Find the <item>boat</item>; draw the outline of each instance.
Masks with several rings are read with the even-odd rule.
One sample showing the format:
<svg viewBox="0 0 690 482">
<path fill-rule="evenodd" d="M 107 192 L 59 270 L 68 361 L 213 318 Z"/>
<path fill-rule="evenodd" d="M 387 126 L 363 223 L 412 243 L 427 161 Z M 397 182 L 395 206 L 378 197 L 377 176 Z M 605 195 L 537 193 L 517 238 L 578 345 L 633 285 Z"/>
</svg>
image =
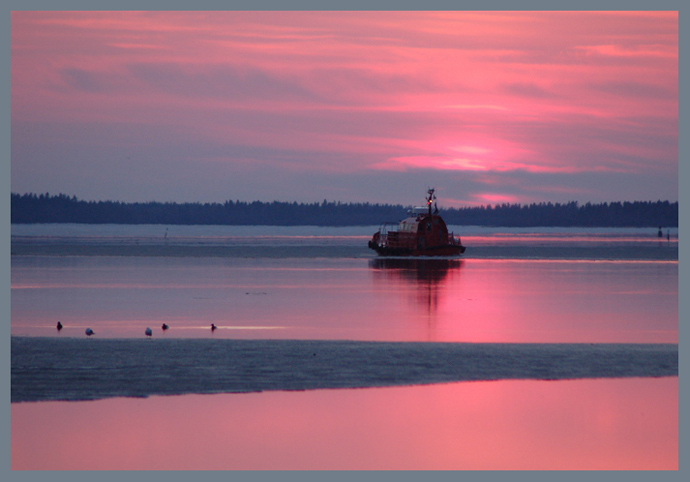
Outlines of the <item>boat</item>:
<svg viewBox="0 0 690 482">
<path fill-rule="evenodd" d="M 433 189 L 429 189 L 426 198 L 426 206 L 413 208 L 409 213 L 410 216 L 397 223 L 397 230 L 396 223 L 383 223 L 378 231 L 374 234 L 368 244 L 369 248 L 376 251 L 379 256 L 458 256 L 464 253 L 466 249 L 462 244 L 460 238 L 449 232 L 445 223 L 439 213 Z"/>
</svg>

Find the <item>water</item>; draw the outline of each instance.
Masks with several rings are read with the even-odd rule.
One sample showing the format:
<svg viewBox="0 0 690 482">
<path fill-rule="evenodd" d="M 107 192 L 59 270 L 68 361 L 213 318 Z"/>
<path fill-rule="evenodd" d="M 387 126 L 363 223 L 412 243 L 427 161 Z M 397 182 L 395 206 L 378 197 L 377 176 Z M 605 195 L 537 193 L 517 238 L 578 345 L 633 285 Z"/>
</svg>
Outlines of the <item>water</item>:
<svg viewBox="0 0 690 482">
<path fill-rule="evenodd" d="M 49 224 L 45 225 L 12 225 L 12 253 L 20 255 L 96 255 L 188 257 L 303 258 L 371 258 L 373 252 L 367 248 L 367 242 L 379 227 L 281 227 L 259 226 L 194 226 Z M 655 230 L 646 228 L 594 228 L 586 230 L 578 228 L 504 228 L 448 226 L 470 248 L 464 255 L 465 259 L 585 259 L 678 260 L 677 229 L 669 233 L 671 238 L 657 238 Z"/>
<path fill-rule="evenodd" d="M 157 397 L 147 399 L 115 398 L 90 402 L 48 402 L 11 404 L 11 469 L 60 470 L 310 470 L 314 469 L 415 470 L 678 470 L 678 377 L 543 382 L 530 381 L 468 382 L 408 387 Z"/>
<path fill-rule="evenodd" d="M 464 259 L 416 260 L 375 258 L 365 244 L 376 228 L 26 225 L 12 225 L 11 335 L 81 344 L 103 340 L 143 340 L 146 326 L 153 328 L 152 345 L 163 340 L 352 340 L 360 342 L 570 343 L 678 343 L 678 231 L 660 240 L 655 229 L 515 229 L 451 227 L 469 248 Z M 465 382 L 413 387 L 223 395 L 154 397 L 136 402 L 123 398 L 86 402 L 12 403 L 12 468 L 37 468 L 33 447 L 40 446 L 46 468 L 324 468 L 677 468 L 677 377 L 544 382 L 528 381 Z M 81 409 L 100 413 L 93 436 L 123 448 L 90 463 L 63 454 L 60 444 L 93 446 L 92 437 L 74 420 Z M 178 445 L 170 456 L 144 460 L 125 450 L 133 421 L 145 415 L 153 418 L 140 426 L 162 435 L 148 438 L 146 451 L 163 452 L 172 442 Z M 194 426 L 176 422 L 164 431 L 154 413 L 164 410 L 168 423 L 212 404 L 223 413 L 220 420 L 203 419 Z M 188 440 L 202 440 L 206 451 L 222 454 L 221 447 L 246 444 L 254 454 L 218 463 L 202 457 Z M 493 457 L 472 452 L 470 439 L 487 448 L 496 440 L 510 440 Z M 369 456 L 357 447 L 370 437 L 382 446 L 398 447 L 398 455 L 372 448 Z M 74 421 L 59 429 L 33 422 L 49 415 Z M 428 444 L 412 442 L 420 432 L 427 442 L 437 437 L 446 443 Z M 477 413 L 467 408 L 490 398 L 493 402 Z M 240 423 L 244 416 L 266 422 L 261 427 Z M 420 406 L 433 406 L 444 398 L 443 410 L 419 410 Z M 83 334 L 87 326 L 97 333 L 90 340 Z M 540 439 L 527 449 L 519 440 Z M 516 409 L 507 408 L 514 399 L 525 400 Z M 65 327 L 59 334 L 54 326 L 59 319 Z M 510 454 L 530 450 L 520 460 Z M 579 392 L 580 406 L 569 400 Z M 633 414 L 649 417 L 643 425 Z M 604 451 L 599 443 L 606 438 L 610 443 Z M 400 450 L 399 439 L 411 450 Z M 552 414 L 541 421 L 537 413 Z"/>
</svg>

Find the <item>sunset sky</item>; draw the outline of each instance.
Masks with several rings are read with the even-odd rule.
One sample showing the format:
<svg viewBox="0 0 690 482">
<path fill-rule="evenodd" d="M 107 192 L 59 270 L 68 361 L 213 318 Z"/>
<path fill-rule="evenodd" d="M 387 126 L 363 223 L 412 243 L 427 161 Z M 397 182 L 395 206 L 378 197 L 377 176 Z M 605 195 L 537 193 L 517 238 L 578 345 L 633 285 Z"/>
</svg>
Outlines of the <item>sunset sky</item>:
<svg viewBox="0 0 690 482">
<path fill-rule="evenodd" d="M 504 203 L 678 200 L 678 12 L 273 12 L 11 12 L 11 191 L 60 194 L 91 200 L 203 202 L 257 201 L 420 203 L 428 187 L 436 187 L 441 207 Z"/>
</svg>

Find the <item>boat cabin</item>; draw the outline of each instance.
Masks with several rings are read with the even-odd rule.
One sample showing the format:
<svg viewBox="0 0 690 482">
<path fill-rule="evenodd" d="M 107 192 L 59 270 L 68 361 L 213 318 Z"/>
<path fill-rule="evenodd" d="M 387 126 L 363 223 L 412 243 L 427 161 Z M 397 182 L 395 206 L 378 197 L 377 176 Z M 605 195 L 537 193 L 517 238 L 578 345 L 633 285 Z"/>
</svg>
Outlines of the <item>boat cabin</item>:
<svg viewBox="0 0 690 482">
<path fill-rule="evenodd" d="M 433 189 L 429 189 L 426 207 L 417 207 L 410 211 L 410 216 L 397 223 L 397 229 L 390 223 L 384 223 L 369 243 L 369 247 L 382 255 L 402 256 L 413 255 L 451 255 L 460 254 L 466 250 L 453 233 L 449 233 L 446 224 L 439 214 L 434 202 L 435 198 Z"/>
</svg>

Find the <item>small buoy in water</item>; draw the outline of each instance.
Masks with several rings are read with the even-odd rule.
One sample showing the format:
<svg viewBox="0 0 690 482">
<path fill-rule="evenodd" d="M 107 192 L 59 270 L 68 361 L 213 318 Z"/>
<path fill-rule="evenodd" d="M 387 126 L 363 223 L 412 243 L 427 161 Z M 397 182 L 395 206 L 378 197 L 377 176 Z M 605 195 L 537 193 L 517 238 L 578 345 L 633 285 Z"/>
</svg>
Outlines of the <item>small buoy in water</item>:
<svg viewBox="0 0 690 482">
<path fill-rule="evenodd" d="M 215 324 L 211 324 L 211 330 L 212 332 L 216 330 L 216 328 L 217 328 Z"/>
<path fill-rule="evenodd" d="M 57 327 L 58 333 L 63 327 L 63 326 L 59 320 L 57 323 Z"/>
<path fill-rule="evenodd" d="M 162 330 L 166 330 L 170 327 L 167 324 L 163 323 L 162 326 Z"/>
<path fill-rule="evenodd" d="M 145 331 L 145 335 L 149 337 L 153 336 L 152 335 L 152 331 L 148 326 Z"/>
<path fill-rule="evenodd" d="M 85 334 L 88 336 L 94 335 L 95 334 L 93 330 L 91 328 L 87 328 L 85 331 Z"/>
</svg>

